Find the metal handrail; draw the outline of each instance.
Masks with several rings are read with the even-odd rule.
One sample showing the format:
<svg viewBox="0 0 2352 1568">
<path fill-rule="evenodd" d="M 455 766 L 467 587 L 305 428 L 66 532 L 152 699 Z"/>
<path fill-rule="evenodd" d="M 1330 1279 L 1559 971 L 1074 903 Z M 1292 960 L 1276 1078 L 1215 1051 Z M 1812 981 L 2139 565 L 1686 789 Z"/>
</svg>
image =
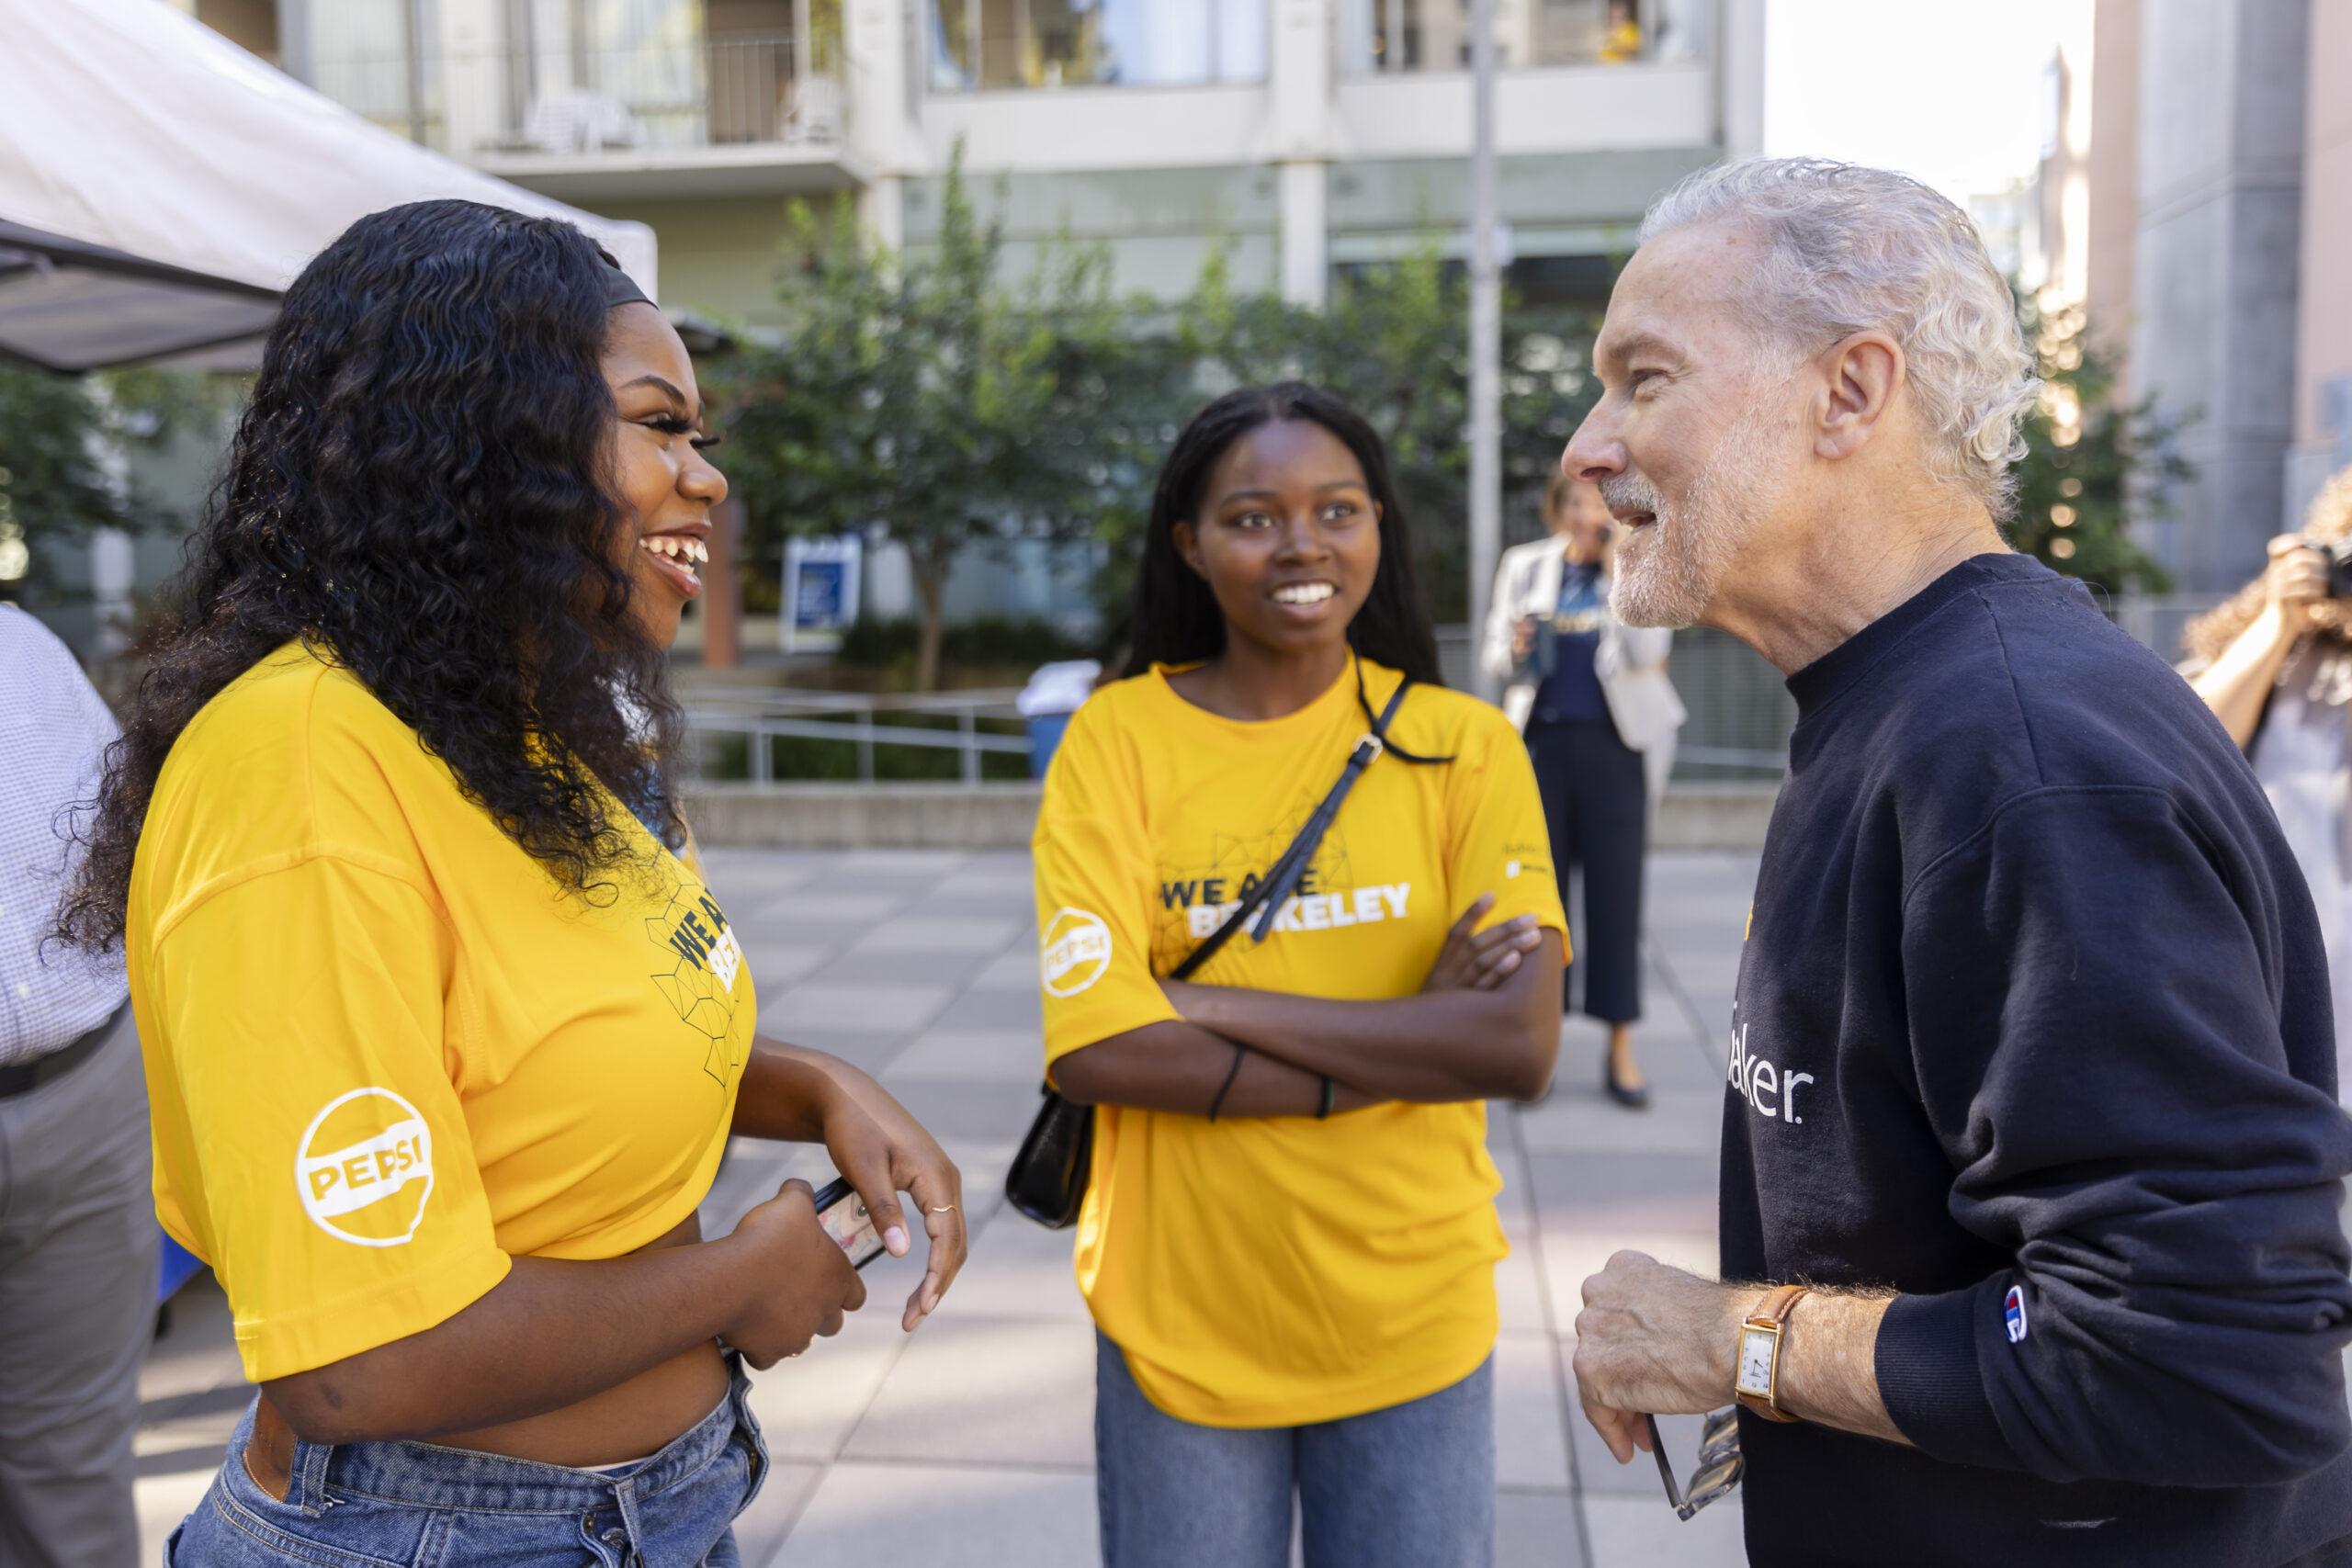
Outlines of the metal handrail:
<svg viewBox="0 0 2352 1568">
<path fill-rule="evenodd" d="M 983 689 L 935 694 L 863 694 L 786 688 L 716 694 L 706 689 L 690 694 L 684 714 L 691 732 L 747 735 L 752 783 L 775 783 L 771 739 L 787 738 L 843 741 L 856 746 L 860 782 L 874 780 L 874 747 L 879 743 L 958 750 L 961 782 L 969 787 L 981 784 L 980 755 L 985 752 L 1027 757 L 1033 751 L 1030 738 L 979 731 L 978 717 L 1018 717 L 1015 689 Z M 954 731 L 900 724 L 876 724 L 877 714 L 955 715 L 958 722 Z M 828 713 L 850 716 L 842 720 L 805 716 Z"/>
</svg>

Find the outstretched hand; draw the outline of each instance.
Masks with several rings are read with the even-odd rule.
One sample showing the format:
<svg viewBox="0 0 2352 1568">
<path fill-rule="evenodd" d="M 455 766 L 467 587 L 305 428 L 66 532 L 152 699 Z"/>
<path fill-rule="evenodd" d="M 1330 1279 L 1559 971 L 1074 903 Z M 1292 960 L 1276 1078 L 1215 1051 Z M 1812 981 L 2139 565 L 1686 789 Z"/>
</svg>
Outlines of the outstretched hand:
<svg viewBox="0 0 2352 1568">
<path fill-rule="evenodd" d="M 1496 904 L 1493 893 L 1482 893 L 1448 931 L 1444 943 L 1419 989 L 1424 993 L 1453 989 L 1493 990 L 1501 985 L 1538 946 L 1542 938 L 1536 915 L 1522 914 L 1481 931 L 1475 929 Z"/>
<path fill-rule="evenodd" d="M 887 1250 L 898 1258 L 910 1251 L 910 1235 L 897 1194 L 907 1191 L 919 1205 L 929 1243 L 928 1265 L 923 1280 L 906 1302 L 901 1326 L 910 1332 L 937 1306 L 967 1258 L 968 1240 L 962 1206 L 960 1172 L 928 1133 L 886 1090 L 865 1075 L 851 1069 L 834 1076 L 839 1093 L 823 1115 L 823 1140 L 836 1168 L 865 1201 Z"/>
</svg>

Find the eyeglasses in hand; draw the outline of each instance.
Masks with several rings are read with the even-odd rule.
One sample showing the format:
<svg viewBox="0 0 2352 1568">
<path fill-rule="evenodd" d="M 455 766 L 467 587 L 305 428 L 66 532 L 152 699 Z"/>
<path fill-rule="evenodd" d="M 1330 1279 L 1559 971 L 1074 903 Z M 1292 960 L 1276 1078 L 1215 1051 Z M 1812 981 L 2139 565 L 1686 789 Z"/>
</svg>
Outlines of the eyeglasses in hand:
<svg viewBox="0 0 2352 1568">
<path fill-rule="evenodd" d="M 1679 1518 L 1687 1522 L 1704 1506 L 1734 1491 L 1743 1478 L 1745 1462 L 1740 1444 L 1736 1407 L 1728 1407 L 1709 1414 L 1702 1427 L 1698 1464 L 1686 1488 L 1678 1486 L 1654 1416 L 1645 1416 L 1650 1440 L 1669 1503 L 1675 1507 Z"/>
</svg>

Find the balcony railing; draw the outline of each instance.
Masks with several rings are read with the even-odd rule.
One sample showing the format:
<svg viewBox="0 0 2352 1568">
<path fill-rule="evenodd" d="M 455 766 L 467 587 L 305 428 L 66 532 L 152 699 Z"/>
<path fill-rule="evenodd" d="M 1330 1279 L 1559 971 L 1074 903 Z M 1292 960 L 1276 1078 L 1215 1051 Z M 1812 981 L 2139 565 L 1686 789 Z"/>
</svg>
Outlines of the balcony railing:
<svg viewBox="0 0 2352 1568">
<path fill-rule="evenodd" d="M 634 150 L 753 143 L 836 144 L 845 138 L 848 108 L 837 42 L 821 35 L 811 42 L 789 33 L 614 48 L 557 48 L 434 54 L 414 62 L 403 51 L 349 52 L 318 62 L 320 90 L 402 135 L 465 155 L 480 152 L 577 154 Z M 473 124 L 449 108 L 466 101 L 481 110 Z"/>
<path fill-rule="evenodd" d="M 924 6 L 929 86 L 939 93 L 1091 85 L 1165 86 L 1261 82 L 1266 75 L 1269 38 L 1268 0 L 926 0 Z"/>
<path fill-rule="evenodd" d="M 1502 0 L 1496 8 L 1499 62 L 1504 68 L 1690 61 L 1704 59 L 1710 0 Z M 1348 73 L 1359 75 L 1466 70 L 1470 39 L 1467 7 L 1459 0 L 1340 0 L 1341 58 Z"/>
</svg>

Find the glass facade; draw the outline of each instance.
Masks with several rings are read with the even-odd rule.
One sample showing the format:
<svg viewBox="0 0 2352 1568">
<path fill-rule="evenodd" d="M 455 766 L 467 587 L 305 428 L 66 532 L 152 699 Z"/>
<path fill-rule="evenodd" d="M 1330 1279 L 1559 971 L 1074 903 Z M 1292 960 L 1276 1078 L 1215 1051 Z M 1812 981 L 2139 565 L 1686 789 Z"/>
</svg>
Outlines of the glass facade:
<svg viewBox="0 0 2352 1568">
<path fill-rule="evenodd" d="M 1266 75 L 1268 49 L 1268 0 L 926 0 L 928 82 L 933 92 L 1051 88 L 1068 85 L 1186 85 L 1261 82 Z"/>
<path fill-rule="evenodd" d="M 1563 65 L 1692 62 L 1705 58 L 1709 0 L 1497 0 L 1497 27 L 1500 62 L 1506 69 Z M 1469 43 L 1467 0 L 1340 0 L 1340 46 L 1343 69 L 1355 75 L 1467 69 Z"/>
<path fill-rule="evenodd" d="M 435 0 L 337 0 L 312 7 L 312 69 L 319 90 L 390 130 L 462 156 L 483 151 L 570 153 L 747 142 L 836 141 L 843 134 L 846 107 L 841 81 L 842 0 L 492 0 L 500 43 L 490 51 L 449 52 L 439 48 Z M 491 124 L 472 126 L 455 147 L 444 130 L 443 96 L 485 91 Z"/>
</svg>

